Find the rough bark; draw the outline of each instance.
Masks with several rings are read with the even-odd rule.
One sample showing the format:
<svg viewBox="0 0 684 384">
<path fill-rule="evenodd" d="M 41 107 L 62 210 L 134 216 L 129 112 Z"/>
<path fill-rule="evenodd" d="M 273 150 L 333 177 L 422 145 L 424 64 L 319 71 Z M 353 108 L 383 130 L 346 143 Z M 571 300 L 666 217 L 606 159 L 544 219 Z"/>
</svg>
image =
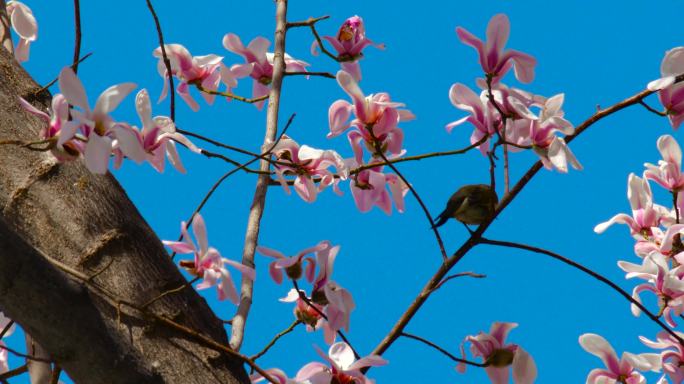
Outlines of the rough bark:
<svg viewBox="0 0 684 384">
<path fill-rule="evenodd" d="M 80 161 L 59 165 L 49 153 L 35 152 L 14 146 L 0 145 L 0 308 L 27 330 L 77 383 L 248 383 L 248 378 L 242 364 L 179 333 L 152 322 L 141 313 L 118 311 L 117 306 L 95 294 L 90 286 L 55 268 L 52 259 L 89 277 L 100 271 L 92 282 L 121 299 L 141 305 L 164 291 L 182 286 L 185 281 L 157 238 L 111 174 L 101 176 L 90 174 Z M 16 63 L 9 53 L 0 48 L 0 139 L 35 140 L 43 122 L 23 111 L 17 100 L 20 95 L 45 111 L 50 95 L 34 95 L 40 87 Z M 223 325 L 200 296 L 192 289 L 186 289 L 156 302 L 149 309 L 155 313 L 169 317 L 225 345 L 228 341 Z"/>
</svg>

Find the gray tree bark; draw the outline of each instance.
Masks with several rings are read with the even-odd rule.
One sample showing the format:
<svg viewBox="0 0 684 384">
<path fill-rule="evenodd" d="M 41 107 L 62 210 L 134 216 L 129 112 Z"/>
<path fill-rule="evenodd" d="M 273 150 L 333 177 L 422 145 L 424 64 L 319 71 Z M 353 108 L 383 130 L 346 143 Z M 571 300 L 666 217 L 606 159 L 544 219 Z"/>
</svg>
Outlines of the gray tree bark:
<svg viewBox="0 0 684 384">
<path fill-rule="evenodd" d="M 141 305 L 165 291 L 182 286 L 186 282 L 156 236 L 111 174 L 102 176 L 90 174 L 80 161 L 59 165 L 49 153 L 30 151 L 13 145 L 1 145 L 0 151 L 0 309 L 30 333 L 77 383 L 245 383 L 249 381 L 241 362 L 205 346 L 194 339 L 156 323 L 144 314 L 115 305 L 96 293 L 92 286 L 55 266 L 64 265 L 86 276 L 94 276 L 93 283 L 123 300 Z M 0 140 L 16 139 L 35 142 L 43 121 L 25 112 L 18 103 L 19 95 L 45 111 L 51 98 L 47 93 L 35 94 L 40 88 L 4 49 L 0 49 Z M 224 345 L 229 345 L 223 324 L 193 289 L 185 289 L 178 293 L 168 295 L 151 306 L 150 311 L 170 318 Z"/>
</svg>

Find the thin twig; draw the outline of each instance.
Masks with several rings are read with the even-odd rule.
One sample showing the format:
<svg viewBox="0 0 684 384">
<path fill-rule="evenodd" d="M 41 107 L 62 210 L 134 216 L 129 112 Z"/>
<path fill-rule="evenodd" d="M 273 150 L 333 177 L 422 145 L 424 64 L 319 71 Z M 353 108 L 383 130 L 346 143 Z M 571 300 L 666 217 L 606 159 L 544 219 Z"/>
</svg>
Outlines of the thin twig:
<svg viewBox="0 0 684 384">
<path fill-rule="evenodd" d="M 336 79 L 336 76 L 328 72 L 316 72 L 298 71 L 294 71 L 292 72 L 285 72 L 284 76 L 314 76 L 328 78 L 332 79 Z"/>
<path fill-rule="evenodd" d="M 648 310 L 645 306 L 635 299 L 627 292 L 611 281 L 607 278 L 588 268 L 572 260 L 553 252 L 540 248 L 519 243 L 504 241 L 500 241 L 480 238 L 477 243 L 521 249 L 549 256 L 575 268 L 602 282 L 610 287 L 637 307 L 662 328 L 680 342 L 681 345 L 684 346 L 684 339 L 671 329 L 654 314 Z"/>
<path fill-rule="evenodd" d="M 455 356 L 436 344 L 418 336 L 404 332 L 399 335 L 401 336 L 419 341 L 437 350 L 452 360 L 456 362 L 478 367 L 486 367 L 489 365 L 485 363 L 480 363 L 460 358 Z"/>
<path fill-rule="evenodd" d="M 74 48 L 73 61 L 74 65 L 72 67 L 74 73 L 77 73 L 81 47 L 81 40 L 82 36 L 81 29 L 80 1 L 81 0 L 74 0 L 74 14 L 75 36 L 75 41 Z"/>
<path fill-rule="evenodd" d="M 0 333 L 0 339 L 1 339 L 6 335 L 9 330 L 15 323 L 15 321 L 14 320 L 10 320 L 6 326 L 4 327 Z"/>
<path fill-rule="evenodd" d="M 310 17 L 310 18 L 304 21 L 292 22 L 287 22 L 286 27 L 286 28 L 291 29 L 289 28 L 304 27 L 313 25 L 316 23 L 323 20 L 330 18 L 330 16 L 329 15 L 325 15 L 320 17 L 314 18 Z"/>
<path fill-rule="evenodd" d="M 30 360 L 47 363 L 52 363 L 52 361 L 48 359 L 45 359 L 29 355 L 22 353 L 4 345 L 0 345 L 0 349 L 3 349 L 16 356 Z"/>
<path fill-rule="evenodd" d="M 442 287 L 444 284 L 453 279 L 461 277 L 484 278 L 486 278 L 486 275 L 472 272 L 463 272 L 451 275 L 450 275 L 446 277 L 435 286 L 431 291 L 431 293 Z"/>
<path fill-rule="evenodd" d="M 444 244 L 438 229 L 435 225 L 433 218 L 422 199 L 412 185 L 408 181 L 405 176 L 401 173 L 395 165 L 388 160 L 381 147 L 381 143 L 374 134 L 372 128 L 368 130 L 373 140 L 375 148 L 375 151 L 396 174 L 409 189 L 416 200 L 419 204 L 429 222 L 431 229 L 433 232 L 437 241 L 438 245 L 443 261 L 446 262 L 448 258 L 444 245 Z"/>
<path fill-rule="evenodd" d="M 28 370 L 28 365 L 25 364 L 21 366 L 8 371 L 4 373 L 0 374 L 0 381 L 4 382 L 8 379 L 22 374 L 27 372 Z"/>
<path fill-rule="evenodd" d="M 295 320 L 292 324 L 282 331 L 275 335 L 273 339 L 258 353 L 250 357 L 254 361 L 255 361 L 262 356 L 267 353 L 270 348 L 282 337 L 293 331 L 297 325 L 301 324 L 301 320 Z"/>
<path fill-rule="evenodd" d="M 659 116 L 665 117 L 669 115 L 666 112 L 660 111 L 659 111 L 653 108 L 644 101 L 640 99 L 639 104 L 640 104 L 646 109 L 651 112 Z"/>
<path fill-rule="evenodd" d="M 186 282 L 179 287 L 172 289 L 168 290 L 153 298 L 148 301 L 141 306 L 142 308 L 146 308 L 157 301 L 171 294 L 177 293 L 181 291 L 190 286 L 196 282 L 202 277 L 197 276 L 191 280 Z"/>
<path fill-rule="evenodd" d="M 54 79 L 44 86 L 35 92 L 34 91 L 34 95 L 37 95 L 41 93 L 49 88 L 57 82 L 59 78 L 55 77 Z M 79 59 L 73 62 L 70 67 L 73 69 L 77 67 L 80 63 L 84 61 L 92 55 L 92 52 L 90 52 L 85 55 Z"/>
<path fill-rule="evenodd" d="M 269 95 L 265 95 L 257 97 L 251 98 L 247 98 L 228 92 L 224 92 L 213 90 L 208 89 L 203 87 L 200 83 L 193 83 L 198 90 L 205 93 L 213 95 L 222 96 L 237 100 L 242 102 L 249 103 L 254 103 L 268 99 Z"/>
<path fill-rule="evenodd" d="M 58 384 L 62 369 L 60 365 L 56 363 L 54 363 L 52 372 L 49 384 Z"/>
<path fill-rule="evenodd" d="M 147 5 L 154 20 L 155 26 L 157 31 L 158 39 L 162 54 L 162 58 L 166 68 L 169 85 L 170 101 L 170 116 L 171 120 L 175 122 L 175 93 L 173 76 L 172 72 L 171 63 L 167 55 L 165 47 L 162 29 L 160 22 L 153 6 L 150 0 L 146 0 Z"/>
</svg>

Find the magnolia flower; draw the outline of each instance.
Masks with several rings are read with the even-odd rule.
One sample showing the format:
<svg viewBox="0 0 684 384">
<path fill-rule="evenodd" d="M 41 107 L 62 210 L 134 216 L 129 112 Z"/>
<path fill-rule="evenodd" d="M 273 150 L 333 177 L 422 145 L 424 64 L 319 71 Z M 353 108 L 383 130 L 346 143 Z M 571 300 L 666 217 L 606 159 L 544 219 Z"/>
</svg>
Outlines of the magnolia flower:
<svg viewBox="0 0 684 384">
<path fill-rule="evenodd" d="M 514 384 L 524 384 L 533 383 L 537 376 L 537 369 L 533 359 L 526 351 L 516 344 L 505 344 L 506 338 L 511 329 L 518 327 L 518 323 L 494 322 L 491 327 L 489 333 L 480 332 L 477 336 L 467 336 L 461 345 L 461 352 L 465 359 L 465 343 L 471 342 L 470 352 L 475 357 L 482 357 L 486 365 L 485 370 L 492 384 L 509 384 L 509 366 L 511 366 Z M 457 372 L 464 373 L 466 369 L 465 363 L 459 363 L 456 367 Z"/>
<path fill-rule="evenodd" d="M 351 127 L 357 128 L 347 136 L 355 152 L 355 159 L 359 164 L 363 163 L 360 142 L 364 141 L 368 150 L 373 154 L 377 155 L 376 145 L 384 152 L 389 152 L 395 156 L 402 155 L 403 133 L 398 126 L 399 122 L 412 120 L 416 117 L 408 110 L 400 109 L 404 104 L 391 101 L 388 93 L 381 93 L 365 96 L 352 76 L 344 71 L 338 71 L 337 76 L 338 83 L 342 88 L 352 99 L 353 105 L 343 100 L 336 100 L 329 109 L 329 118 L 330 132 L 326 137 L 331 138 L 339 135 Z M 356 119 L 348 122 L 353 110 Z"/>
<path fill-rule="evenodd" d="M 490 21 L 487 28 L 487 41 L 484 42 L 460 26 L 456 30 L 458 37 L 463 43 L 472 47 L 478 51 L 480 63 L 487 76 L 491 78 L 496 82 L 502 78 L 512 66 L 514 69 L 515 75 L 518 80 L 523 83 L 530 83 L 534 78 L 534 68 L 536 64 L 536 59 L 529 55 L 515 50 L 510 50 L 504 51 L 504 47 L 508 39 L 510 30 L 509 18 L 503 14 L 496 14 Z"/>
<path fill-rule="evenodd" d="M 648 238 L 652 233 L 652 228 L 658 226 L 665 213 L 663 212 L 664 208 L 653 204 L 653 196 L 648 182 L 631 173 L 628 179 L 628 189 L 627 193 L 632 209 L 632 216 L 622 213 L 616 215 L 609 220 L 599 224 L 593 230 L 599 234 L 615 223 L 626 224 L 629 226 L 632 236 L 639 240 Z"/>
<path fill-rule="evenodd" d="M 648 84 L 648 89 L 652 91 L 659 91 L 658 96 L 662 104 L 665 108 L 670 122 L 674 129 L 678 128 L 684 120 L 684 83 L 679 83 L 675 84 L 676 76 L 684 73 L 684 47 L 678 47 L 671 50 L 667 51 L 661 65 L 661 73 L 663 77 Z"/>
<path fill-rule="evenodd" d="M 225 268 L 225 264 L 230 265 L 240 271 L 243 277 L 251 280 L 255 280 L 255 270 L 240 263 L 222 257 L 216 249 L 208 245 L 205 222 L 198 212 L 194 217 L 192 224 L 193 231 L 197 241 L 197 245 L 192 241 L 188 232 L 186 222 L 181 222 L 182 241 L 163 241 L 163 243 L 175 252 L 182 254 L 193 253 L 194 261 L 181 261 L 180 266 L 185 268 L 193 275 L 204 278 L 202 282 L 196 286 L 199 291 L 213 286 L 217 286 L 219 300 L 227 299 L 236 305 L 240 301 L 229 271 Z"/>
<path fill-rule="evenodd" d="M 86 167 L 93 173 L 102 174 L 106 173 L 109 157 L 114 147 L 119 148 L 123 154 L 137 162 L 142 162 L 144 158 L 136 132 L 126 124 L 117 124 L 109 115 L 130 92 L 137 86 L 133 83 L 125 83 L 109 87 L 98 98 L 94 109 L 90 108 L 84 88 L 81 82 L 70 67 L 65 67 L 60 73 L 58 80 L 60 89 L 68 103 L 80 109 L 71 111 L 72 117 L 79 123 L 78 128 L 87 142 L 83 150 Z"/>
<path fill-rule="evenodd" d="M 660 363 L 662 366 L 664 372 L 673 382 L 673 384 L 681 384 L 684 380 L 684 349 L 678 340 L 668 333 L 664 331 L 662 331 L 657 334 L 657 341 L 652 341 L 640 335 L 639 339 L 647 346 L 656 349 L 664 349 L 660 354 Z M 684 334 L 680 332 L 675 331 L 679 336 L 684 338 Z"/>
<path fill-rule="evenodd" d="M 269 257 L 276 259 L 269 264 L 269 272 L 272 278 L 277 284 L 281 284 L 283 280 L 283 269 L 290 279 L 297 280 L 301 278 L 303 270 L 307 281 L 313 282 L 316 264 L 315 258 L 305 256 L 313 253 L 317 253 L 330 247 L 330 241 L 320 241 L 317 245 L 306 248 L 293 256 L 288 257 L 279 251 L 261 246 L 257 246 L 257 252 Z M 306 262 L 305 269 L 301 268 L 304 262 Z"/>
<path fill-rule="evenodd" d="M 273 53 L 266 52 L 270 43 L 265 37 L 256 37 L 245 47 L 239 37 L 232 33 L 228 33 L 223 38 L 223 46 L 228 50 L 241 56 L 245 59 L 245 63 L 232 66 L 231 69 L 234 73 L 245 73 L 250 75 L 254 79 L 252 97 L 257 98 L 268 94 L 273 74 Z M 286 53 L 284 58 L 287 72 L 306 72 L 306 67 L 310 65 L 303 61 L 294 59 Z M 263 100 L 254 104 L 260 110 L 263 106 Z"/>
<path fill-rule="evenodd" d="M 136 96 L 136 110 L 141 120 L 143 126 L 138 138 L 146 158 L 153 167 L 159 172 L 163 172 L 165 165 L 164 158 L 165 154 L 170 163 L 181 173 L 185 173 L 186 171 L 181 161 L 176 148 L 175 142 L 179 142 L 195 153 L 201 153 L 201 150 L 183 135 L 175 131 L 175 125 L 171 119 L 165 116 L 157 116 L 152 119 L 151 105 L 148 93 L 146 89 L 142 89 Z"/>
<path fill-rule="evenodd" d="M 6 10 L 12 27 L 20 38 L 14 49 L 14 53 L 15 57 L 18 62 L 24 62 L 28 60 L 30 51 L 30 44 L 37 39 L 37 33 L 38 29 L 36 20 L 30 8 L 23 3 L 18 1 L 8 1 L 6 5 Z"/>
<path fill-rule="evenodd" d="M 189 85 L 199 85 L 203 88 L 210 91 L 216 91 L 219 85 L 221 78 L 221 62 L 223 57 L 214 54 L 193 57 L 185 47 L 179 44 L 165 44 L 164 47 L 166 54 L 170 62 L 171 70 L 171 75 L 179 79 L 180 83 L 175 90 L 194 112 L 200 108 L 189 92 Z M 159 103 L 166 97 L 168 90 L 168 82 L 165 80 L 169 77 L 160 46 L 153 51 L 153 56 L 159 59 L 157 66 L 159 74 L 165 79 L 163 89 L 159 99 Z M 215 95 L 205 92 L 201 92 L 202 96 L 209 105 L 213 103 Z"/>
<path fill-rule="evenodd" d="M 361 81 L 361 71 L 358 62 L 363 56 L 362 50 L 367 46 L 371 45 L 379 49 L 385 49 L 384 44 L 377 44 L 366 38 L 364 22 L 362 18 L 355 15 L 345 20 L 341 26 L 336 36 L 324 36 L 323 39 L 327 40 L 333 47 L 338 54 L 337 58 L 340 62 L 342 70 L 348 73 L 357 81 Z M 311 47 L 311 51 L 312 55 L 317 56 L 318 52 L 317 48 L 319 47 L 318 41 L 314 41 Z"/>
<path fill-rule="evenodd" d="M 79 157 L 83 149 L 83 142 L 74 139 L 78 127 L 78 123 L 73 121 L 69 121 L 69 107 L 66 98 L 61 94 L 56 94 L 52 99 L 50 112 L 46 113 L 38 109 L 19 96 L 19 100 L 23 108 L 28 112 L 43 119 L 46 123 L 41 129 L 40 134 L 40 138 L 49 141 L 49 147 L 52 153 L 58 161 L 63 162 L 73 160 Z"/>
<path fill-rule="evenodd" d="M 292 288 L 288 293 L 286 297 L 279 299 L 280 302 L 290 303 L 292 302 L 296 303 L 293 312 L 295 318 L 305 324 L 308 332 L 311 332 L 322 327 L 326 320 L 322 317 L 324 306 L 313 302 L 313 299 L 307 297 L 307 300 L 302 299 L 302 296 L 306 297 L 304 291 L 297 291 L 296 289 Z"/>
<path fill-rule="evenodd" d="M 641 303 L 640 296 L 641 292 L 648 291 L 654 293 L 658 299 L 658 306 L 667 323 L 672 327 L 676 327 L 676 323 L 672 316 L 680 316 L 684 311 L 684 282 L 682 278 L 684 275 L 684 265 L 671 270 L 665 265 L 656 264 L 657 271 L 650 281 L 636 286 L 633 290 L 632 296 L 637 302 Z M 640 316 L 641 310 L 635 304 L 631 304 L 632 313 L 636 316 Z"/>
<path fill-rule="evenodd" d="M 657 146 L 662 156 L 663 160 L 659 160 L 657 166 L 649 163 L 645 164 L 646 170 L 644 173 L 644 178 L 655 181 L 658 184 L 672 192 L 677 192 L 684 187 L 684 176 L 681 171 L 682 155 L 681 149 L 676 140 L 670 135 L 662 135 L 657 142 Z"/>
<path fill-rule="evenodd" d="M 332 345 L 329 349 L 327 357 L 317 346 L 314 346 L 319 355 L 328 362 L 329 366 L 325 364 L 317 362 L 312 362 L 307 364 L 299 370 L 296 376 L 296 380 L 308 380 L 312 383 L 342 383 L 371 384 L 374 382 L 367 378 L 360 370 L 365 367 L 386 365 L 389 362 L 377 355 L 370 355 L 357 360 L 356 359 L 353 351 L 349 345 L 343 342 L 339 342 Z"/>
<path fill-rule="evenodd" d="M 349 329 L 351 312 L 355 309 L 355 303 L 350 292 L 333 281 L 328 281 L 324 286 L 323 290 L 327 304 L 324 309 L 324 313 L 327 319 L 323 326 L 325 343 L 330 344 L 334 343 L 337 332 L 341 329 L 345 329 L 348 333 Z"/>
<path fill-rule="evenodd" d="M 579 337 L 579 343 L 584 350 L 598 357 L 604 362 L 606 369 L 595 369 L 590 372 L 587 378 L 586 384 L 615 384 L 619 383 L 632 384 L 646 384 L 646 380 L 639 371 L 652 371 L 657 372 L 661 370 L 660 357 L 658 354 L 648 353 L 636 355 L 625 351 L 619 361 L 614 350 L 608 342 L 600 335 L 588 333 L 584 334 Z"/>
<path fill-rule="evenodd" d="M 453 128 L 467 122 L 471 123 L 475 128 L 470 139 L 471 144 L 477 143 L 485 137 L 488 138 L 478 147 L 483 154 L 488 153 L 490 145 L 489 139 L 496 131 L 493 123 L 492 110 L 489 106 L 489 102 L 480 97 L 468 87 L 459 83 L 452 85 L 449 91 L 449 98 L 452 104 L 457 108 L 470 113 L 470 115 L 450 123 L 446 125 L 446 131 L 450 134 Z"/>
<path fill-rule="evenodd" d="M 279 162 L 274 165 L 278 180 L 289 195 L 290 191 L 284 175 L 296 175 L 294 186 L 296 192 L 305 202 L 315 202 L 318 193 L 328 186 L 332 184 L 335 192 L 341 194 L 338 185 L 339 180 L 346 180 L 348 176 L 348 170 L 343 160 L 338 153 L 332 150 L 321 150 L 304 145 L 300 147 L 298 143 L 285 135 L 271 151 Z M 335 168 L 336 174 L 328 170 L 331 165 Z M 318 186 L 314 183 L 313 176 L 319 179 Z"/>
<path fill-rule="evenodd" d="M 358 209 L 362 212 L 368 212 L 373 206 L 377 206 L 384 212 L 389 215 L 392 211 L 392 200 L 398 211 L 403 214 L 405 208 L 404 201 L 404 197 L 410 188 L 395 174 L 385 174 L 377 167 L 373 169 L 366 169 L 358 173 L 351 178 L 351 191 Z"/>
</svg>

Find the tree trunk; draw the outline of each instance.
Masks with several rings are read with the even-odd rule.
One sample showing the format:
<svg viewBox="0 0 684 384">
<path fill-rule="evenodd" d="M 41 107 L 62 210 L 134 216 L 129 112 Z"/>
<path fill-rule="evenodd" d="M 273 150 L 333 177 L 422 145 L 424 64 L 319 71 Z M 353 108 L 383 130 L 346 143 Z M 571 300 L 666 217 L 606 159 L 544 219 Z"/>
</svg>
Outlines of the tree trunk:
<svg viewBox="0 0 684 384">
<path fill-rule="evenodd" d="M 77 383 L 249 383 L 241 362 L 209 348 L 189 337 L 156 323 L 143 314 L 104 298 L 95 291 L 94 284 L 121 299 L 139 306 L 163 292 L 183 285 L 185 281 L 156 236 L 111 174 L 101 176 L 88 173 L 81 160 L 59 165 L 49 153 L 32 151 L 12 145 L 1 145 L 0 153 L 0 309 L 22 326 Z M 43 121 L 25 112 L 18 104 L 19 95 L 45 111 L 51 97 L 46 93 L 34 95 L 40 88 L 4 49 L 0 49 L 0 140 L 16 139 L 35 142 Z M 150 311 L 170 318 L 224 345 L 228 345 L 223 324 L 194 290 L 190 288 L 167 296 L 150 306 Z M 84 276 L 95 276 L 90 284 L 55 266 L 62 265 L 79 272 Z"/>
</svg>

